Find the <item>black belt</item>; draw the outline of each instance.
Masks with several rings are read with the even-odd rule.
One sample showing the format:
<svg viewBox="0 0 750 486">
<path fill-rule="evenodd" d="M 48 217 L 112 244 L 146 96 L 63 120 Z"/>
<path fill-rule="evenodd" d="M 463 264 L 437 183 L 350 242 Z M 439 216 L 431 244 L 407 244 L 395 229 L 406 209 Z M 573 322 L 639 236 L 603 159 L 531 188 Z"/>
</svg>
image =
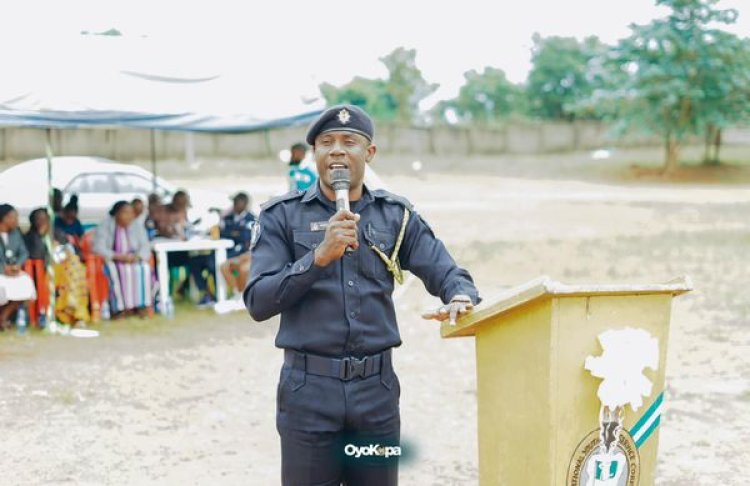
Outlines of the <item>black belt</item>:
<svg viewBox="0 0 750 486">
<path fill-rule="evenodd" d="M 365 378 L 380 373 L 384 364 L 390 363 L 391 351 L 390 349 L 374 355 L 364 357 L 360 359 L 355 357 L 333 358 L 304 353 L 289 349 L 284 349 L 284 360 L 286 364 L 294 368 L 301 369 L 310 374 L 336 378 L 347 381 L 357 377 Z"/>
</svg>

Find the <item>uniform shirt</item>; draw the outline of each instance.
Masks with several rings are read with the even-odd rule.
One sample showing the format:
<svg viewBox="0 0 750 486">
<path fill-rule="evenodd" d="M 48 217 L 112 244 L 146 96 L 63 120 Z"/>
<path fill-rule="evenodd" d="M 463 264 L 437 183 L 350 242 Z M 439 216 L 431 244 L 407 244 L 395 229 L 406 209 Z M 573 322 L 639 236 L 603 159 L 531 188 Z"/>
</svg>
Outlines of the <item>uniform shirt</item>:
<svg viewBox="0 0 750 486">
<path fill-rule="evenodd" d="M 237 214 L 232 211 L 227 215 L 222 218 L 220 234 L 222 238 L 231 239 L 236 245 L 227 251 L 227 257 L 233 258 L 249 250 L 252 227 L 255 221 L 255 216 L 251 213 L 247 211 Z"/>
<path fill-rule="evenodd" d="M 370 355 L 401 344 L 392 297 L 394 280 L 384 263 L 368 245 L 375 245 L 388 256 L 392 254 L 400 229 L 405 207 L 411 208 L 408 201 L 383 190 L 364 190 L 361 198 L 351 203 L 351 210 L 362 215 L 358 225 L 359 248 L 324 267 L 315 266 L 313 252 L 324 239 L 325 231 L 323 226 L 335 212 L 335 203 L 326 199 L 317 184 L 305 192 L 292 192 L 266 204 L 260 214 L 252 247 L 251 278 L 244 292 L 244 299 L 251 316 L 259 322 L 281 313 L 281 321 L 275 346 L 333 357 Z M 419 215 L 412 211 L 399 252 L 402 269 L 410 271 L 423 281 L 427 290 L 445 303 L 457 294 L 467 294 L 476 304 L 480 300 L 472 279 L 468 272 L 458 267 L 442 243 Z"/>
<path fill-rule="evenodd" d="M 28 251 L 25 245 L 22 233 L 17 229 L 7 233 L 0 233 L 0 275 L 4 274 L 6 265 L 17 265 L 22 267 L 28 258 Z"/>
<path fill-rule="evenodd" d="M 290 190 L 299 190 L 304 191 L 315 185 L 317 178 L 317 174 L 308 166 L 304 166 L 300 164 L 290 166 L 289 176 Z"/>
</svg>

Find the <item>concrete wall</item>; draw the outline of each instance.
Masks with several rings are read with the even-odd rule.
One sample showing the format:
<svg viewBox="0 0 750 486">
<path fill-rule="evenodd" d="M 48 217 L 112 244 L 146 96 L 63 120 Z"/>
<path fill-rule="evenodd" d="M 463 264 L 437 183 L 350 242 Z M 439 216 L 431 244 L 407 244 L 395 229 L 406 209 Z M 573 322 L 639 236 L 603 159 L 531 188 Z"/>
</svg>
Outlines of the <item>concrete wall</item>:
<svg viewBox="0 0 750 486">
<path fill-rule="evenodd" d="M 417 156 L 425 154 L 464 155 L 524 154 L 561 152 L 609 147 L 658 146 L 663 142 L 658 138 L 632 134 L 617 138 L 613 137 L 605 124 L 597 122 L 516 122 L 500 128 L 444 126 L 423 128 L 381 123 L 377 125 L 376 140 L 382 154 L 405 154 Z M 118 129 L 53 130 L 53 150 L 56 155 L 96 155 L 123 161 L 151 159 L 151 132 L 147 130 Z M 290 127 L 276 130 L 238 135 L 192 134 L 195 156 L 199 158 L 227 158 L 234 159 L 275 157 L 278 152 L 303 139 L 307 127 Z M 45 130 L 23 128 L 0 128 L 0 161 L 13 162 L 45 156 Z M 153 135 L 157 159 L 186 159 L 186 133 L 154 131 Z M 750 128 L 733 128 L 724 131 L 724 144 L 750 145 Z M 702 140 L 693 141 L 700 144 Z"/>
</svg>

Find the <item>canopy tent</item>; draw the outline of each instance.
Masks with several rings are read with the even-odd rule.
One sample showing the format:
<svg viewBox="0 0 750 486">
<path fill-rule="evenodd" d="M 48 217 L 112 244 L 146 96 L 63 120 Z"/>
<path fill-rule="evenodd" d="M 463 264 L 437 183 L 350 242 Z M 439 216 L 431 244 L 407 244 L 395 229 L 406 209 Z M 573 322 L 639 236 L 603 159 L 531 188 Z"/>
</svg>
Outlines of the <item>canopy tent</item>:
<svg viewBox="0 0 750 486">
<path fill-rule="evenodd" d="M 186 147 L 192 148 L 192 132 L 239 134 L 309 123 L 324 107 L 317 94 L 317 83 L 294 72 L 294 64 L 280 63 L 260 48 L 249 54 L 239 67 L 203 68 L 205 72 L 197 72 L 203 63 L 195 63 L 184 49 L 171 52 L 144 39 L 78 36 L 52 43 L 11 50 L 4 60 L 6 67 L 0 87 L 0 127 L 26 127 L 46 130 L 47 184 L 51 200 L 52 130 L 98 127 L 106 128 L 117 127 L 148 129 L 152 132 L 152 165 L 156 176 L 153 130 L 181 131 L 186 133 Z M 54 318 L 54 278 L 50 278 L 49 330 L 56 331 Z M 50 261 L 46 272 L 53 274 Z M 52 252 L 50 237 L 47 248 Z"/>
<path fill-rule="evenodd" d="M 87 126 L 123 126 L 135 128 L 230 133 L 242 133 L 306 122 L 324 107 L 315 78 L 298 73 L 295 64 L 275 57 L 273 50 L 257 46 L 249 47 L 242 59 L 222 58 L 222 53 L 199 50 L 200 43 L 189 45 L 156 39 L 122 36 L 72 35 L 58 38 L 53 43 L 22 44 L 6 52 L 0 92 L 0 126 L 25 126 L 43 128 L 73 128 Z"/>
<path fill-rule="evenodd" d="M 211 52 L 197 38 L 188 43 L 163 39 L 114 35 L 84 35 L 76 34 L 55 37 L 55 42 L 21 44 L 8 52 L 4 60 L 5 69 L 0 87 L 0 127 L 29 127 L 49 130 L 63 129 L 120 127 L 150 130 L 152 171 L 156 172 L 155 130 L 185 132 L 185 152 L 188 163 L 193 163 L 195 146 L 192 133 L 240 134 L 308 124 L 324 107 L 315 78 L 297 73 L 296 64 L 278 58 L 274 50 L 256 46 L 248 48 L 241 59 L 228 58 L 225 51 Z"/>
<path fill-rule="evenodd" d="M 0 89 L 0 127 L 22 127 L 46 129 L 48 142 L 52 140 L 50 131 L 60 129 L 125 127 L 151 130 L 151 170 L 156 176 L 156 151 L 155 130 L 184 132 L 186 160 L 191 164 L 195 157 L 192 133 L 242 134 L 309 123 L 323 108 L 314 79 L 298 75 L 293 63 L 278 62 L 270 51 L 257 48 L 247 53 L 241 67 L 235 63 L 212 62 L 213 56 L 188 49 L 183 45 L 160 42 L 152 39 L 115 36 L 75 36 L 61 37 L 51 44 L 28 44 L 9 52 Z M 53 152 L 49 142 L 47 152 Z"/>
<path fill-rule="evenodd" d="M 181 114 L 163 114 L 110 111 L 78 111 L 72 112 L 45 110 L 31 111 L 0 108 L 0 127 L 19 127 L 61 129 L 68 129 L 98 127 L 119 127 L 194 132 L 238 134 L 309 123 L 313 118 L 319 114 L 320 110 L 309 111 L 298 114 L 275 119 L 261 119 L 248 115 L 203 115 L 187 113 Z"/>
</svg>

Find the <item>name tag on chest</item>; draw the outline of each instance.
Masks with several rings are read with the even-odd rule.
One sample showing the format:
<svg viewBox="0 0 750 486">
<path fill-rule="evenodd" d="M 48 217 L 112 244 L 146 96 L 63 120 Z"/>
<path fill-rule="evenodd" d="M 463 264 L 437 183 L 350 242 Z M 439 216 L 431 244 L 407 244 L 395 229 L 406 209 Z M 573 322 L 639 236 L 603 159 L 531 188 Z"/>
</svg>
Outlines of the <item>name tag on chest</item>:
<svg viewBox="0 0 750 486">
<path fill-rule="evenodd" d="M 321 221 L 317 222 L 311 222 L 310 225 L 310 230 L 313 231 L 325 231 L 328 225 L 328 221 Z"/>
</svg>

